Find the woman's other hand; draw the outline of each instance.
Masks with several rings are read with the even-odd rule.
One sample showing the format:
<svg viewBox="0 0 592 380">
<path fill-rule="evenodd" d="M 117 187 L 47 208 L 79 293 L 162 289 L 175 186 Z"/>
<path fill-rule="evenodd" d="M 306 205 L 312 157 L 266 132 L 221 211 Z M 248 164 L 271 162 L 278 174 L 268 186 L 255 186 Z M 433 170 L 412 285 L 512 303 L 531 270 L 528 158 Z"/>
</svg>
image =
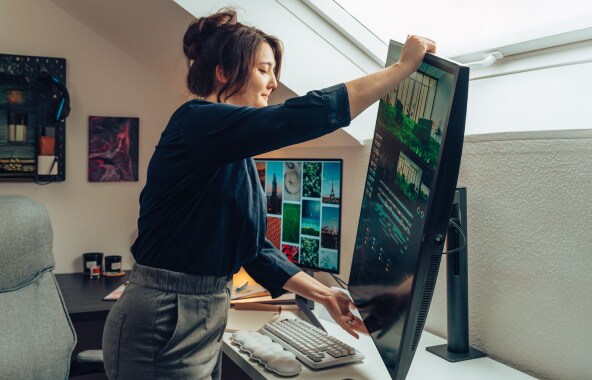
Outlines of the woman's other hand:
<svg viewBox="0 0 592 380">
<path fill-rule="evenodd" d="M 353 314 L 351 310 L 356 308 L 355 306 L 347 295 L 339 291 L 332 291 L 331 295 L 327 296 L 322 303 L 325 308 L 338 325 L 342 327 L 348 333 L 356 338 L 359 338 L 358 332 L 369 334 L 362 320 Z"/>
</svg>

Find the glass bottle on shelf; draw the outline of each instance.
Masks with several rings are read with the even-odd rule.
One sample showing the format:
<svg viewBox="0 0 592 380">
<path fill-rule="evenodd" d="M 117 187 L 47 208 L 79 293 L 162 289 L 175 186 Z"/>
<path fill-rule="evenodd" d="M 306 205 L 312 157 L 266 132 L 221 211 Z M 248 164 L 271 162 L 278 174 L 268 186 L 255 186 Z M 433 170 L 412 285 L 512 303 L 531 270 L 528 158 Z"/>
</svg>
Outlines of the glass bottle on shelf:
<svg viewBox="0 0 592 380">
<path fill-rule="evenodd" d="M 8 112 L 8 136 L 7 143 L 25 144 L 27 143 L 28 133 L 27 127 L 28 125 L 28 114 L 24 113 Z"/>
<path fill-rule="evenodd" d="M 17 117 L 17 113 L 13 112 L 9 112 L 7 115 L 7 129 L 8 127 L 7 142 L 10 143 L 14 143 L 16 140 L 16 133 Z"/>
</svg>

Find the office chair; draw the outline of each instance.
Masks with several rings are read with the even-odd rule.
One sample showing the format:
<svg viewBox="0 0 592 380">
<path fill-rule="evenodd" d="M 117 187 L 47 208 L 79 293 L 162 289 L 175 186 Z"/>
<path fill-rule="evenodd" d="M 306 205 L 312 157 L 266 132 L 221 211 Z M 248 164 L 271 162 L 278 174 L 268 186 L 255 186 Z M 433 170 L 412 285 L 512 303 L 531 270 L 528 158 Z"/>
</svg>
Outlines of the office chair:
<svg viewBox="0 0 592 380">
<path fill-rule="evenodd" d="M 76 342 L 76 335 L 54 275 L 53 234 L 49 216 L 44 206 L 28 197 L 15 195 L 0 196 L 0 379 L 39 380 L 67 379 L 70 372 L 71 358 Z"/>
</svg>

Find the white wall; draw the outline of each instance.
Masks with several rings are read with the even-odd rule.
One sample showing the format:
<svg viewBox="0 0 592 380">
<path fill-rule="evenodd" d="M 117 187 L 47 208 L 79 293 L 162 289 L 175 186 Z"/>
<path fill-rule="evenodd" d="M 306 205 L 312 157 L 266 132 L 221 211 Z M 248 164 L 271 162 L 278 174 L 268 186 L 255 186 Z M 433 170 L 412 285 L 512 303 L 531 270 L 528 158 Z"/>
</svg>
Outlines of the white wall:
<svg viewBox="0 0 592 380">
<path fill-rule="evenodd" d="M 123 255 L 125 268 L 129 267 L 132 260 L 129 247 L 135 236 L 135 228 L 138 210 L 138 196 L 144 183 L 147 164 L 161 131 L 179 100 L 167 85 L 141 65 L 103 39 L 51 2 L 46 0 L 3 0 L 0 15 L 0 33 L 2 37 L 1 53 L 59 57 L 67 58 L 67 84 L 70 92 L 72 112 L 67 120 L 66 151 L 66 181 L 43 186 L 32 183 L 0 183 L 0 194 L 19 194 L 31 196 L 45 205 L 51 217 L 54 231 L 54 249 L 56 261 L 56 273 L 81 271 L 81 253 L 93 251 Z M 139 182 L 93 183 L 87 182 L 88 148 L 88 115 L 113 116 L 131 116 L 140 117 Z"/>
</svg>

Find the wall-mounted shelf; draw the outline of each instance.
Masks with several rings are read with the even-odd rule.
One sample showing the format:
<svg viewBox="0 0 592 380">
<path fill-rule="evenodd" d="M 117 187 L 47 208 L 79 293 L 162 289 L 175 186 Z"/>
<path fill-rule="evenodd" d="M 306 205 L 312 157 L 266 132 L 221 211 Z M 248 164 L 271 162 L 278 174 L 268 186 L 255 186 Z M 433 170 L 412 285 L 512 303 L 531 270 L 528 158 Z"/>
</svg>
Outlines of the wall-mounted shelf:
<svg viewBox="0 0 592 380">
<path fill-rule="evenodd" d="M 49 99 L 44 88 L 46 82 L 40 79 L 43 72 L 65 84 L 66 72 L 66 60 L 61 58 L 0 54 L 0 181 L 29 181 L 41 184 L 65 180 L 65 121 L 56 122 L 53 113 L 54 100 Z"/>
</svg>

